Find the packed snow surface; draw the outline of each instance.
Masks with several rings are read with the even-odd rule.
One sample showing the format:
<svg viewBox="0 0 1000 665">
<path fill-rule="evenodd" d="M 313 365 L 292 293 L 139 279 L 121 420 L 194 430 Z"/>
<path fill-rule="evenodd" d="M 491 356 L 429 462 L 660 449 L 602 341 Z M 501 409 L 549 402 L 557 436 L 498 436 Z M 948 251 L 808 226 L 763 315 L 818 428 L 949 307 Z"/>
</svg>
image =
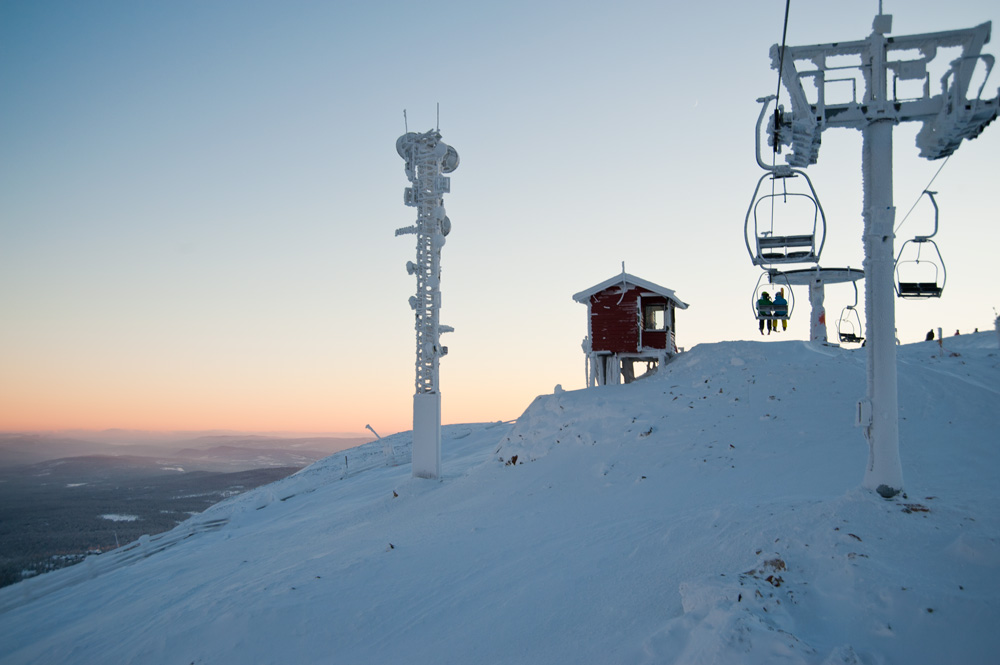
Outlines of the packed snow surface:
<svg viewBox="0 0 1000 665">
<path fill-rule="evenodd" d="M 675 359 L 657 375 L 633 384 L 539 396 L 515 423 L 453 425 L 443 429 L 444 475 L 437 481 L 410 478 L 408 432 L 335 454 L 283 480 L 223 502 L 168 532 L 0 590 L 0 663 L 17 663 L 605 663 L 887 664 L 1000 662 L 1000 502 L 996 477 L 1000 458 L 1000 361 L 996 335 L 984 333 L 899 347 L 900 433 L 906 495 L 887 501 L 861 488 L 868 448 L 854 422 L 855 402 L 865 394 L 865 352 L 799 342 L 734 342 L 699 346 Z M 387 465 L 386 442 L 397 465 Z"/>
</svg>

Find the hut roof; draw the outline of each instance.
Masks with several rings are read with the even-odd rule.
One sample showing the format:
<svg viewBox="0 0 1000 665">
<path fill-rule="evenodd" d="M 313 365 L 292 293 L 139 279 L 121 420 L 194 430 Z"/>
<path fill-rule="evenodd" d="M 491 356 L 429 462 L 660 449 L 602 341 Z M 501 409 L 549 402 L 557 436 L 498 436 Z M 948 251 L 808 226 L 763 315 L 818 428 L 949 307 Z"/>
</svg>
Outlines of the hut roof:
<svg viewBox="0 0 1000 665">
<path fill-rule="evenodd" d="M 604 290 L 617 285 L 627 284 L 641 288 L 666 298 L 674 302 L 677 308 L 686 309 L 688 305 L 679 299 L 673 290 L 667 288 L 623 272 L 590 288 L 573 295 L 573 300 L 584 304 L 588 303 L 591 296 Z"/>
</svg>

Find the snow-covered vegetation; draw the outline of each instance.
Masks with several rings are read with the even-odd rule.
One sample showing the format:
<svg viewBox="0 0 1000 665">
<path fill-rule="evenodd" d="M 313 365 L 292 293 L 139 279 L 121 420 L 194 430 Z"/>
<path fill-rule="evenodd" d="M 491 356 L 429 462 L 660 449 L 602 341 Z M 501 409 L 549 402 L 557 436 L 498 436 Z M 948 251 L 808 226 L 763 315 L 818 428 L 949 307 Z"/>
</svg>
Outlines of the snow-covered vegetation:
<svg viewBox="0 0 1000 665">
<path fill-rule="evenodd" d="M 900 425 L 905 494 L 888 501 L 860 487 L 868 449 L 853 421 L 854 404 L 865 392 L 865 352 L 799 342 L 731 342 L 697 346 L 653 376 L 632 384 L 539 396 L 516 422 L 446 426 L 442 480 L 412 479 L 408 462 L 409 432 L 330 456 L 283 480 L 222 502 L 168 532 L 0 590 L 0 662 L 7 663 L 688 663 L 983 663 L 1000 661 L 1000 503 L 996 477 L 1000 455 L 1000 352 L 993 332 L 903 346 L 899 350 Z"/>
</svg>

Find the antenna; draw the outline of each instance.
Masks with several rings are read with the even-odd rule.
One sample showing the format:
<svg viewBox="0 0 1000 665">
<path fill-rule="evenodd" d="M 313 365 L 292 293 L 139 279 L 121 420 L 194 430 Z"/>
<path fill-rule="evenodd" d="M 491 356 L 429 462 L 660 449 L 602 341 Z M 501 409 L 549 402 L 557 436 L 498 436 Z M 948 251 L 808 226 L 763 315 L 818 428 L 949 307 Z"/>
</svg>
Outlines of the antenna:
<svg viewBox="0 0 1000 665">
<path fill-rule="evenodd" d="M 440 104 L 439 101 L 436 105 L 436 131 L 440 132 Z"/>
<path fill-rule="evenodd" d="M 452 327 L 439 324 L 439 313 L 441 302 L 440 279 L 441 275 L 441 250 L 451 229 L 451 222 L 445 213 L 443 196 L 450 191 L 450 178 L 444 175 L 455 170 L 460 165 L 457 150 L 442 141 L 439 132 L 433 130 L 423 133 L 407 133 L 397 139 L 396 150 L 406 163 L 405 172 L 411 184 L 404 192 L 404 203 L 418 210 L 416 224 L 397 229 L 395 235 L 413 234 L 417 235 L 416 260 L 407 263 L 407 273 L 417 276 L 416 294 L 408 299 L 415 314 L 416 348 L 416 374 L 413 415 L 412 474 L 422 478 L 439 478 L 441 469 L 441 396 L 439 388 L 439 359 L 447 353 L 447 347 L 441 344 L 440 334 L 454 331 Z"/>
<path fill-rule="evenodd" d="M 404 125 L 404 133 L 408 133 L 408 131 L 407 114 L 406 109 L 403 109 Z"/>
<path fill-rule="evenodd" d="M 625 266 L 625 262 L 623 259 L 622 264 L 622 292 L 620 297 L 616 305 L 620 305 L 622 301 L 627 290 L 627 284 Z"/>
</svg>

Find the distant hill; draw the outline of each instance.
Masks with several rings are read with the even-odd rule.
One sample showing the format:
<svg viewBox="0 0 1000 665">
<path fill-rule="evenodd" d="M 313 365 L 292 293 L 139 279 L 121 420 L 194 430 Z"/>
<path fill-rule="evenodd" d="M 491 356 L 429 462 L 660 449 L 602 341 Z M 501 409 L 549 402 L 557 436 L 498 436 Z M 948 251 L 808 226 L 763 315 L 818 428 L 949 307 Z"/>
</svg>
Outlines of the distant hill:
<svg viewBox="0 0 1000 665">
<path fill-rule="evenodd" d="M 7 435 L 0 437 L 0 587 L 15 582 L 28 575 L 79 563 L 88 552 L 112 550 L 141 536 L 158 534 L 225 498 L 284 477 L 327 456 L 370 440 L 366 438 L 306 437 L 288 439 L 277 437 L 238 435 L 210 435 L 183 441 L 186 447 L 176 448 L 171 444 L 127 445 L 39 435 Z"/>
<path fill-rule="evenodd" d="M 175 462 L 189 461 L 192 467 L 213 470 L 231 470 L 290 465 L 303 465 L 331 454 L 370 441 L 372 437 L 281 437 L 234 434 L 200 436 L 169 441 L 160 440 L 146 443 L 106 442 L 42 434 L 0 433 L 0 468 L 30 464 L 63 458 L 95 455 L 175 458 Z M 218 448 L 229 449 L 214 456 L 204 451 Z"/>
<path fill-rule="evenodd" d="M 80 562 L 89 553 L 111 551 L 144 535 L 154 535 L 171 529 L 181 522 L 222 500 L 294 473 L 300 466 L 274 467 L 223 473 L 201 470 L 185 472 L 173 462 L 130 456 L 101 456 L 96 455 L 66 458 L 0 470 L 0 587 L 32 575 L 57 569 Z"/>
<path fill-rule="evenodd" d="M 113 445 L 78 439 L 56 437 L 38 434 L 0 433 L 0 467 L 29 464 L 64 457 L 98 454 L 107 454 L 115 450 Z"/>
<path fill-rule="evenodd" d="M 49 483 L 68 482 L 91 482 L 97 479 L 145 477 L 161 473 L 176 474 L 180 469 L 177 462 L 173 460 L 131 455 L 81 455 L 50 460 L 14 467 L 0 468 L 0 479 L 32 478 Z"/>
<path fill-rule="evenodd" d="M 250 448 L 232 445 L 221 445 L 205 449 L 186 448 L 176 452 L 175 463 L 194 468 L 218 470 L 229 470 L 286 466 L 302 467 L 327 456 L 329 452 L 294 448 Z"/>
<path fill-rule="evenodd" d="M 176 454 L 181 455 L 180 450 L 197 449 L 204 450 L 224 446 L 248 449 L 277 449 L 296 450 L 307 449 L 321 452 L 323 456 L 371 441 L 372 437 L 277 437 L 254 435 L 224 435 L 222 436 L 205 436 L 179 441 L 174 445 L 183 446 Z"/>
</svg>

